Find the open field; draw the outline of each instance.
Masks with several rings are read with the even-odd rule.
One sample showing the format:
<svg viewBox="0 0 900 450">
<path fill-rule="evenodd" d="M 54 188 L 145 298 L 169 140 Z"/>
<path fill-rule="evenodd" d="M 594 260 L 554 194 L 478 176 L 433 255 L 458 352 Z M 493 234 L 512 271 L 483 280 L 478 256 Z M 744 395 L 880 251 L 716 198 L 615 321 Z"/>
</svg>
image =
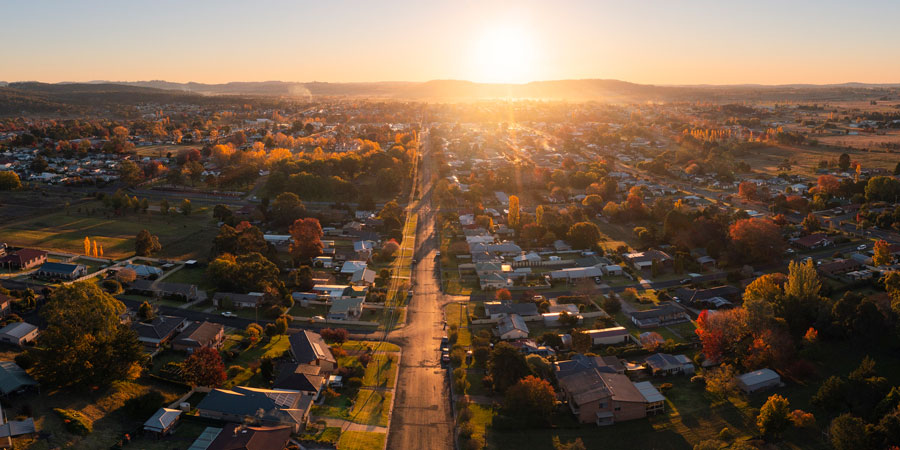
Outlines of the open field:
<svg viewBox="0 0 900 450">
<path fill-rule="evenodd" d="M 0 225 L 0 237 L 12 245 L 38 248 L 83 254 L 83 240 L 86 235 L 103 245 L 105 257 L 123 258 L 134 254 L 134 238 L 141 229 L 146 229 L 159 237 L 162 249 L 157 256 L 171 258 L 191 258 L 208 256 L 210 245 L 216 231 L 211 219 L 210 208 L 196 206 L 192 215 L 172 214 L 168 215 L 131 213 L 121 216 L 107 214 L 100 202 L 90 202 L 77 209 L 73 207 L 67 211 L 60 211 L 22 220 L 10 221 Z M 89 215 L 87 212 L 95 209 L 95 213 Z"/>
<path fill-rule="evenodd" d="M 156 158 L 161 157 L 166 157 L 167 153 L 171 153 L 174 158 L 180 151 L 192 148 L 198 148 L 201 146 L 181 145 L 172 145 L 164 144 L 162 145 L 138 146 L 133 149 L 133 152 L 140 157 L 152 157 Z"/>
<path fill-rule="evenodd" d="M 382 433 L 349 430 L 342 433 L 337 448 L 351 450 L 380 450 L 384 448 L 384 443 L 386 435 Z"/>
<path fill-rule="evenodd" d="M 896 153 L 874 152 L 827 147 L 772 146 L 753 150 L 741 158 L 750 165 L 753 170 L 775 175 L 780 172 L 777 167 L 787 158 L 793 163 L 791 173 L 813 178 L 820 160 L 837 160 L 840 154 L 848 153 L 853 161 L 858 161 L 865 168 L 881 168 L 893 170 L 900 156 Z M 866 136 L 843 136 L 843 138 L 860 138 Z"/>
</svg>

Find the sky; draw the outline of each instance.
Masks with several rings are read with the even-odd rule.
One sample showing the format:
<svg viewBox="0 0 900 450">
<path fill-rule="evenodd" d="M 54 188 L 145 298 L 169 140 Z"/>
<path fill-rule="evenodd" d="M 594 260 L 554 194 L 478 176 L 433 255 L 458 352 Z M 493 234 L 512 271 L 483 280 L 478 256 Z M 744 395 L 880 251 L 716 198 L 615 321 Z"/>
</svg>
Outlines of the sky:
<svg viewBox="0 0 900 450">
<path fill-rule="evenodd" d="M 541 80 L 600 78 L 651 84 L 681 84 L 900 83 L 900 1 L 763 0 L 749 1 L 650 0 L 632 1 L 515 1 L 420 0 L 342 1 L 195 0 L 187 1 L 7 0 L 2 3 L 4 22 L 0 29 L 0 80 L 53 82 L 102 80 L 121 81 L 158 80 L 213 83 L 275 80 L 308 82 L 421 81 L 444 79 L 518 83 Z"/>
</svg>

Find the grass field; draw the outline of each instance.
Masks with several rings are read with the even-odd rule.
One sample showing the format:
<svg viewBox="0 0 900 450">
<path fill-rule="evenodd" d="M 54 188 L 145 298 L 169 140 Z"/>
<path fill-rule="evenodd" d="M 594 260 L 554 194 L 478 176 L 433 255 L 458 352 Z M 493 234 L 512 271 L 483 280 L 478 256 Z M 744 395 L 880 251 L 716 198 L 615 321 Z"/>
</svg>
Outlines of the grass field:
<svg viewBox="0 0 900 450">
<path fill-rule="evenodd" d="M 348 352 L 359 351 L 363 351 L 371 347 L 375 352 L 400 352 L 400 347 L 394 344 L 387 342 L 365 341 L 347 341 L 340 346 Z"/>
<path fill-rule="evenodd" d="M 343 395 L 334 399 L 328 399 L 321 405 L 313 405 L 312 415 L 336 418 L 347 420 L 364 425 L 387 426 L 389 416 L 392 393 L 363 388 L 358 391 L 352 406 L 347 396 Z"/>
<path fill-rule="evenodd" d="M 395 355 L 379 354 L 375 354 L 367 366 L 363 380 L 363 387 L 382 388 L 393 388 L 398 369 L 398 357 Z"/>
<path fill-rule="evenodd" d="M 344 450 L 381 450 L 384 446 L 386 435 L 382 433 L 361 431 L 353 431 L 349 430 L 342 433 L 337 448 Z"/>
<path fill-rule="evenodd" d="M 81 208 L 82 214 L 71 208 L 69 212 L 61 211 L 22 220 L 10 221 L 0 225 L 0 233 L 8 243 L 18 246 L 36 247 L 79 254 L 83 253 L 83 240 L 87 236 L 103 245 L 105 257 L 123 258 L 134 254 L 134 238 L 141 229 L 146 229 L 159 238 L 163 250 L 156 256 L 174 258 L 207 257 L 216 231 L 211 219 L 210 207 L 197 207 L 191 216 L 176 214 L 167 215 L 130 213 L 122 216 L 107 215 L 100 202 L 92 202 Z M 88 215 L 87 211 L 95 209 L 96 213 Z"/>
<path fill-rule="evenodd" d="M 897 153 L 871 152 L 834 147 L 825 147 L 774 146 L 755 149 L 740 158 L 746 162 L 756 171 L 761 171 L 773 175 L 779 173 L 778 167 L 787 157 L 792 163 L 792 173 L 811 178 L 815 176 L 814 172 L 820 160 L 837 160 L 841 153 L 848 153 L 852 161 L 858 161 L 865 168 L 882 168 L 893 170 L 900 158 Z M 867 138 L 864 136 L 845 136 L 841 138 Z"/>
</svg>

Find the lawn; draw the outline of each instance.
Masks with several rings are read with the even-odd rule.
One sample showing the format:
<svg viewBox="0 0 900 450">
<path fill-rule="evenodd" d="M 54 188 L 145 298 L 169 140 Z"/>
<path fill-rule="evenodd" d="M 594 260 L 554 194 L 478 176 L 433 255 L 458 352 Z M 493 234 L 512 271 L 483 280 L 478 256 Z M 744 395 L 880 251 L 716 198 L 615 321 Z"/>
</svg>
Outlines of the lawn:
<svg viewBox="0 0 900 450">
<path fill-rule="evenodd" d="M 395 355 L 381 354 L 375 354 L 367 366 L 363 380 L 363 387 L 382 388 L 393 388 L 397 373 L 398 367 L 398 357 Z"/>
<path fill-rule="evenodd" d="M 241 386 L 246 386 L 263 387 L 265 383 L 260 376 L 258 372 L 250 366 L 258 367 L 258 361 L 264 357 L 276 358 L 280 356 L 289 349 L 289 340 L 287 336 L 276 336 L 264 345 L 259 343 L 240 352 L 233 360 L 226 362 L 226 367 L 238 366 L 244 369 L 226 382 L 226 387 Z M 225 344 L 234 340 L 228 339 Z"/>
<path fill-rule="evenodd" d="M 382 433 L 361 431 L 348 431 L 342 432 L 337 448 L 344 450 L 380 450 L 384 448 L 386 435 Z"/>
<path fill-rule="evenodd" d="M 394 344 L 388 342 L 366 341 L 355 341 L 351 340 L 346 342 L 341 345 L 343 349 L 349 352 L 358 351 L 364 351 L 370 348 L 376 352 L 400 352 L 400 347 Z"/>
<path fill-rule="evenodd" d="M 388 422 L 392 393 L 363 388 L 358 391 L 352 404 L 346 395 L 342 395 L 333 399 L 328 399 L 321 405 L 314 406 L 311 415 L 337 418 L 351 421 L 356 423 L 386 427 Z"/>
<path fill-rule="evenodd" d="M 213 287 L 213 284 L 211 283 L 206 275 L 205 269 L 186 266 L 176 271 L 165 277 L 165 282 L 178 283 L 195 284 L 201 289 L 208 289 Z"/>
<path fill-rule="evenodd" d="M 22 220 L 10 221 L 0 226 L 0 233 L 9 244 L 83 254 L 83 240 L 88 236 L 104 246 L 104 257 L 123 258 L 134 254 L 134 238 L 143 228 L 158 236 L 163 249 L 158 256 L 176 258 L 207 257 L 216 231 L 210 216 L 210 208 L 197 206 L 191 216 L 176 214 L 167 215 L 130 213 L 122 216 L 108 215 L 101 202 L 90 202 L 80 207 L 81 213 L 71 208 L 69 212 L 60 211 Z M 87 213 L 92 210 L 97 210 L 92 214 Z"/>
<path fill-rule="evenodd" d="M 468 318 L 466 312 L 467 308 L 462 304 L 458 303 L 451 303 L 445 307 L 445 318 L 448 325 L 448 330 L 451 325 L 458 325 L 458 336 L 456 342 L 456 344 L 466 347 L 471 346 L 471 332 L 468 326 Z"/>
</svg>

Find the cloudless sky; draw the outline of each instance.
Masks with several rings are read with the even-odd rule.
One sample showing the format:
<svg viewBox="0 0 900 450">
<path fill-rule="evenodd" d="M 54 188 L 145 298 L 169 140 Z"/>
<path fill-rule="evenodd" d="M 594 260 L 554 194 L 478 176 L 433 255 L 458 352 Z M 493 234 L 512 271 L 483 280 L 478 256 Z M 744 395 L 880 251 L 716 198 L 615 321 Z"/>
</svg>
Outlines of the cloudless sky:
<svg viewBox="0 0 900 450">
<path fill-rule="evenodd" d="M 683 84 L 900 82 L 900 1 L 763 0 L 519 1 L 333 1 L 201 0 L 181 1 L 18 0 L 0 3 L 0 81 L 166 80 L 217 83 L 232 81 L 422 81 L 434 79 L 462 79 L 493 82 L 588 78 L 605 78 L 656 84 Z"/>
</svg>

